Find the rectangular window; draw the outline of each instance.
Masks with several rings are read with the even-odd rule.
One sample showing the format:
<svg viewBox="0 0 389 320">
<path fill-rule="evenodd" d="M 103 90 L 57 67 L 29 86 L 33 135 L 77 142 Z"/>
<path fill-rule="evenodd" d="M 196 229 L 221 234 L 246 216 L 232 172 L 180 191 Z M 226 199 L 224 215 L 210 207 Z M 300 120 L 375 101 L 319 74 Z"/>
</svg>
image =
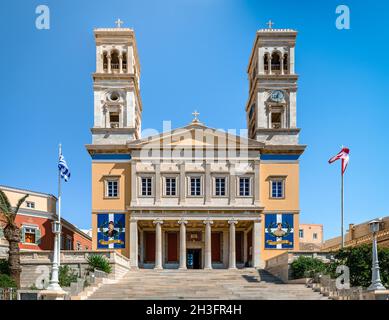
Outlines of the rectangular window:
<svg viewBox="0 0 389 320">
<path fill-rule="evenodd" d="M 31 208 L 34 209 L 35 207 L 35 202 L 27 201 L 26 202 L 26 206 L 27 208 Z"/>
<path fill-rule="evenodd" d="M 66 237 L 65 250 L 73 250 L 73 245 L 72 238 L 70 237 Z"/>
<path fill-rule="evenodd" d="M 225 196 L 226 194 L 226 178 L 222 177 L 219 177 L 215 178 L 215 195 L 218 196 Z"/>
<path fill-rule="evenodd" d="M 116 198 L 119 196 L 118 191 L 118 180 L 107 180 L 106 183 L 106 197 L 111 198 Z"/>
<path fill-rule="evenodd" d="M 200 196 L 201 194 L 201 178 L 199 177 L 191 177 L 190 180 L 190 195 L 193 196 Z"/>
<path fill-rule="evenodd" d="M 167 196 L 176 196 L 176 178 L 166 178 L 165 181 L 165 192 Z"/>
<path fill-rule="evenodd" d="M 317 233 L 313 233 L 313 240 L 317 240 Z"/>
<path fill-rule="evenodd" d="M 152 178 L 150 177 L 142 177 L 141 180 L 141 192 L 142 196 L 151 196 L 152 194 Z"/>
<path fill-rule="evenodd" d="M 77 250 L 80 251 L 82 250 L 82 247 L 80 242 L 78 240 L 77 243 Z"/>
<path fill-rule="evenodd" d="M 24 227 L 24 243 L 28 243 L 35 244 L 36 242 L 36 228 Z"/>
<path fill-rule="evenodd" d="M 119 128 L 119 113 L 115 112 L 110 112 L 110 124 L 111 128 Z"/>
<path fill-rule="evenodd" d="M 271 180 L 271 198 L 284 198 L 284 181 L 282 180 Z"/>
<path fill-rule="evenodd" d="M 242 178 L 239 178 L 239 195 L 242 196 L 250 196 L 250 178 L 246 177 Z"/>
<path fill-rule="evenodd" d="M 299 232 L 299 238 L 304 238 L 304 234 L 303 229 L 300 229 Z"/>
<path fill-rule="evenodd" d="M 281 113 L 272 113 L 271 116 L 272 129 L 277 129 L 281 128 Z"/>
</svg>

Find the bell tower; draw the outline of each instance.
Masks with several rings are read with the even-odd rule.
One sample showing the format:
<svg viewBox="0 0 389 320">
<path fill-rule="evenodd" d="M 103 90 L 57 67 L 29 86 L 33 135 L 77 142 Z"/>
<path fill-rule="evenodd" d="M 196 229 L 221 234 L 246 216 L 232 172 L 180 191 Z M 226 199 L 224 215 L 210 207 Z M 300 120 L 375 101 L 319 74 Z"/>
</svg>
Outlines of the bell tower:
<svg viewBox="0 0 389 320">
<path fill-rule="evenodd" d="M 257 30 L 256 36 L 250 59 L 248 68 L 249 88 L 249 98 L 246 107 L 246 115 L 249 138 L 271 145 L 297 145 L 299 133 L 300 129 L 297 128 L 296 117 L 296 97 L 298 76 L 295 72 L 295 46 L 297 31 L 290 29 L 273 29 L 273 24 L 270 20 L 268 23 L 269 28 Z"/>
<path fill-rule="evenodd" d="M 129 28 L 125 28 L 121 27 L 122 21 L 118 18 L 116 28 L 99 28 L 94 30 L 96 46 L 96 71 L 93 75 L 94 89 L 94 124 L 92 130 L 92 144 L 125 144 L 128 140 L 140 139 L 142 106 L 140 94 L 140 67 L 134 31 Z"/>
</svg>

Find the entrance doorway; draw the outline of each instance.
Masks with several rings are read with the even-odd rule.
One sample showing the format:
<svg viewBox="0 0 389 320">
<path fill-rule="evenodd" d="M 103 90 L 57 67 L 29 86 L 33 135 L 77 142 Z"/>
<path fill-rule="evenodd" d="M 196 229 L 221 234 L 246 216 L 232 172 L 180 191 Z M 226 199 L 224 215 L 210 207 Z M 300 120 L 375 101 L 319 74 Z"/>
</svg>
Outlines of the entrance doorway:
<svg viewBox="0 0 389 320">
<path fill-rule="evenodd" d="M 201 249 L 188 249 L 187 252 L 187 268 L 190 269 L 201 269 Z"/>
</svg>

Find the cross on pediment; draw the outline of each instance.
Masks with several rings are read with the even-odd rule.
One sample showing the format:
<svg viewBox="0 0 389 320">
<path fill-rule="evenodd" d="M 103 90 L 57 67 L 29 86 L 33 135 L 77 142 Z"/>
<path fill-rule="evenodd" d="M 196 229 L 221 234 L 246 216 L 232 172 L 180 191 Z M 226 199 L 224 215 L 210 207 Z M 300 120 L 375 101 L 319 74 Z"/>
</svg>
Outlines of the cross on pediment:
<svg viewBox="0 0 389 320">
<path fill-rule="evenodd" d="M 117 26 L 117 28 L 121 28 L 121 26 L 124 22 L 122 20 L 118 19 L 115 21 L 115 23 Z"/>
<path fill-rule="evenodd" d="M 273 20 L 269 20 L 266 24 L 267 24 L 269 29 L 273 29 L 272 28 L 275 23 L 273 22 L 271 21 Z"/>
<path fill-rule="evenodd" d="M 194 122 L 198 122 L 199 121 L 198 117 L 200 113 L 196 110 L 191 114 L 195 117 L 194 118 L 192 121 Z"/>
</svg>

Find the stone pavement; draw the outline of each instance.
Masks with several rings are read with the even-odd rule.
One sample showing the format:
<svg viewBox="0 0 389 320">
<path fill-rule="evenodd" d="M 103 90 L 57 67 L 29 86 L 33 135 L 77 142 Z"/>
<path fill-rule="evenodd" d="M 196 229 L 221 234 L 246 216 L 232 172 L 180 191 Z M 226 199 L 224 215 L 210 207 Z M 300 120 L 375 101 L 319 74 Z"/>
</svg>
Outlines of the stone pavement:
<svg viewBox="0 0 389 320">
<path fill-rule="evenodd" d="M 98 299 L 105 300 L 112 299 L 116 300 L 123 299 L 236 299 L 244 299 L 267 300 L 278 299 L 319 300 L 328 300 L 325 297 L 302 284 L 284 284 L 277 278 L 263 270 L 256 270 L 252 268 L 244 268 L 246 269 L 230 270 L 158 270 L 142 269 L 130 271 L 115 283 L 104 284 L 91 295 L 88 299 Z"/>
</svg>

